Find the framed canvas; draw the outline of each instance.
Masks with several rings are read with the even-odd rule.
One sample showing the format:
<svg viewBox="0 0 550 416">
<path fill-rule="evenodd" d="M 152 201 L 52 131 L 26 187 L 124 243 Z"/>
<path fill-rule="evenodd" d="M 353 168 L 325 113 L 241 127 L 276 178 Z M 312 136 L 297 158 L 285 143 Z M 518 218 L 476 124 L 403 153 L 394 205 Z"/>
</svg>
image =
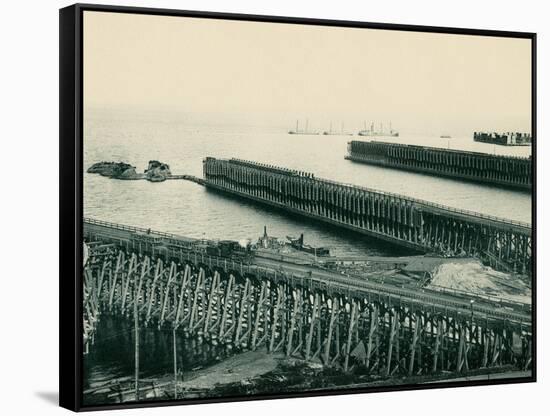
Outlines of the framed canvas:
<svg viewBox="0 0 550 416">
<path fill-rule="evenodd" d="M 536 237 L 536 34 L 528 33 L 93 5 L 74 5 L 60 10 L 60 405 L 73 410 L 88 410 L 527 382 L 536 380 Z"/>
</svg>

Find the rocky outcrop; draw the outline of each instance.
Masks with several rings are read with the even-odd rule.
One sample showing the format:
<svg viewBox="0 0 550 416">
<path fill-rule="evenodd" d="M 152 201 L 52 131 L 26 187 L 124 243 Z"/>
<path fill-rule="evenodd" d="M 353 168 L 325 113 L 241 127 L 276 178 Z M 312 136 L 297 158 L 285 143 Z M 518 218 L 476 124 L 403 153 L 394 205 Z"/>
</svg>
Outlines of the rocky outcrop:
<svg viewBox="0 0 550 416">
<path fill-rule="evenodd" d="M 92 165 L 87 171 L 89 173 L 97 173 L 103 176 L 115 179 L 124 179 L 129 180 L 138 179 L 142 179 L 143 175 L 138 174 L 135 167 L 129 164 L 121 162 L 99 162 Z"/>
<path fill-rule="evenodd" d="M 97 173 L 103 176 L 115 179 L 130 180 L 145 179 L 154 182 L 161 182 L 172 176 L 169 165 L 155 160 L 149 161 L 148 168 L 142 173 L 137 173 L 135 167 L 129 164 L 121 162 L 98 162 L 89 167 L 87 171 L 89 173 Z"/>
<path fill-rule="evenodd" d="M 149 161 L 148 167 L 145 171 L 145 175 L 147 180 L 154 182 L 160 182 L 165 180 L 172 175 L 170 169 L 169 165 L 155 160 L 151 160 L 153 161 Z"/>
</svg>

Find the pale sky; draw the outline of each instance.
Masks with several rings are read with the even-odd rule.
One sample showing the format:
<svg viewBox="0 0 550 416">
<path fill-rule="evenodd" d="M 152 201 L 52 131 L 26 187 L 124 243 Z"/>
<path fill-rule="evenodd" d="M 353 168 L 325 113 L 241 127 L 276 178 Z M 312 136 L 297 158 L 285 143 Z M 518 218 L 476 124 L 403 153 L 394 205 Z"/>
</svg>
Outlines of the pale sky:
<svg viewBox="0 0 550 416">
<path fill-rule="evenodd" d="M 360 127 L 364 121 L 391 122 L 399 129 L 420 133 L 431 131 L 454 133 L 478 130 L 513 131 L 530 131 L 531 115 L 531 40 L 520 39 L 299 25 L 218 20 L 85 11 L 84 16 L 84 107 L 104 109 L 119 108 L 162 110 L 240 119 L 244 122 L 294 126 L 295 120 L 309 118 L 311 127 L 326 128 L 329 119 Z"/>
</svg>

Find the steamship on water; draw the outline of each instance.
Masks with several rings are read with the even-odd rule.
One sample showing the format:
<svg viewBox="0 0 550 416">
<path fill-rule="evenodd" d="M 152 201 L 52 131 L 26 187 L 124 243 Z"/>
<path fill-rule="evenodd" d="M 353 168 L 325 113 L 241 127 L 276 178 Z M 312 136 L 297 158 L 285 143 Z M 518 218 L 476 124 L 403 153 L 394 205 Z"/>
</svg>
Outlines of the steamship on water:
<svg viewBox="0 0 550 416">
<path fill-rule="evenodd" d="M 374 127 L 374 123 L 371 123 L 370 129 L 368 129 L 365 121 L 364 129 L 358 132 L 358 136 L 379 137 L 399 137 L 399 132 L 392 129 L 391 121 L 389 124 L 389 131 L 384 131 L 382 122 L 380 125 L 380 130 L 376 131 Z"/>
<path fill-rule="evenodd" d="M 330 126 L 328 131 L 324 131 L 323 134 L 324 135 L 329 135 L 348 136 L 352 136 L 353 134 L 354 133 L 345 132 L 344 129 L 344 125 L 342 122 L 340 131 L 333 130 L 332 126 L 332 122 L 330 122 Z"/>
<path fill-rule="evenodd" d="M 299 123 L 298 119 L 296 122 L 296 126 L 295 130 L 290 130 L 289 129 L 288 134 L 311 135 L 319 135 L 319 132 L 315 131 L 310 131 L 308 128 L 308 121 L 306 118 L 306 125 L 304 130 L 300 130 L 299 127 Z"/>
</svg>

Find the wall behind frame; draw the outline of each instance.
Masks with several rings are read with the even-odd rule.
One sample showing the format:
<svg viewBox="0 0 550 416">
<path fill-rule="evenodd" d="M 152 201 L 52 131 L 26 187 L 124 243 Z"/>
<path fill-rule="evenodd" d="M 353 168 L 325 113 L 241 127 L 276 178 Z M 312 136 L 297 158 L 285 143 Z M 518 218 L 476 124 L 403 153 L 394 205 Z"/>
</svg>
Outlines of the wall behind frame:
<svg viewBox="0 0 550 416">
<path fill-rule="evenodd" d="M 2 224 L 2 299 L 0 306 L 3 334 L 1 352 L 2 384 L 6 390 L 1 406 L 6 414 L 18 414 L 29 411 L 48 415 L 66 413 L 56 406 L 57 399 L 58 245 L 58 8 L 71 4 L 66 1 L 10 2 L 4 6 L 0 28 L 3 64 L 1 77 L 3 120 L 2 150 L 4 174 L 1 212 Z M 550 84 L 545 74 L 550 73 L 550 31 L 544 18 L 548 15 L 544 2 L 461 1 L 444 4 L 434 1 L 350 2 L 299 2 L 287 0 L 256 2 L 250 0 L 165 1 L 119 1 L 121 5 L 146 6 L 380 22 L 464 27 L 503 30 L 533 31 L 538 33 L 539 162 L 538 182 L 543 184 L 550 173 L 545 158 L 550 156 L 550 145 L 544 139 L 548 124 L 542 115 L 549 113 Z M 343 411 L 385 414 L 459 415 L 470 414 L 539 414 L 550 386 L 548 378 L 550 363 L 542 353 L 548 341 L 544 328 L 549 320 L 543 296 L 548 290 L 544 277 L 550 270 L 543 256 L 547 244 L 543 238 L 550 230 L 550 222 L 542 214 L 550 200 L 539 185 L 538 248 L 538 345 L 539 383 L 532 384 L 388 393 L 196 406 L 183 408 L 173 407 L 151 410 L 128 410 L 120 414 L 139 415 L 145 412 L 169 415 L 183 414 L 212 415 L 254 414 L 273 415 L 306 413 L 335 414 Z"/>
</svg>

